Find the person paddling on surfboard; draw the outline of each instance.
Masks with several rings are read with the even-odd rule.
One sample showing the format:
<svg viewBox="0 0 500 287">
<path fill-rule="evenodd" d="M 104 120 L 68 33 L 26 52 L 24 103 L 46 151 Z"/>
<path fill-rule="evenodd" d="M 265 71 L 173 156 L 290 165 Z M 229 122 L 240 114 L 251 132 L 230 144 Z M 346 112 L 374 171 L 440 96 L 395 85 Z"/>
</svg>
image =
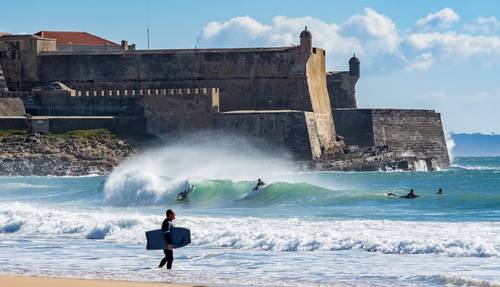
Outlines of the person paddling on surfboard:
<svg viewBox="0 0 500 287">
<path fill-rule="evenodd" d="M 252 189 L 255 190 L 259 190 L 260 188 L 261 187 L 262 187 L 266 184 L 259 178 L 258 178 L 256 186 Z"/>
<path fill-rule="evenodd" d="M 418 194 L 417 196 L 412 188 L 409 193 L 406 195 L 402 196 L 392 193 L 387 193 L 386 196 L 393 196 L 401 198 L 409 199 L 413 199 L 419 197 Z"/>
<path fill-rule="evenodd" d="M 170 209 L 169 208 L 166 212 L 166 217 L 164 220 L 162 224 L 162 228 L 161 228 L 163 232 L 168 245 L 167 244 L 167 249 L 164 249 L 164 252 L 165 256 L 161 261 L 158 267 L 158 268 L 162 268 L 166 263 L 167 265 L 167 269 L 171 269 L 173 261 L 173 249 L 172 240 L 170 232 L 170 228 L 174 227 L 172 221 L 175 220 L 175 215 L 176 215 L 174 211 Z"/>
</svg>

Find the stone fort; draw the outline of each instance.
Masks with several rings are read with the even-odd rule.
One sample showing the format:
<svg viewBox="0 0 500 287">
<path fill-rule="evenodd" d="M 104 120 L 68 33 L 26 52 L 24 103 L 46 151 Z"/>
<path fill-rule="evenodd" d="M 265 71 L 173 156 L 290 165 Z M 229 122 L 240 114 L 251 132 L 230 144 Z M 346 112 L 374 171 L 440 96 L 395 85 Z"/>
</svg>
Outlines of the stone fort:
<svg viewBox="0 0 500 287">
<path fill-rule="evenodd" d="M 312 46 L 312 33 L 306 29 L 299 35 L 300 45 L 294 46 L 254 48 L 139 50 L 125 40 L 118 44 L 84 32 L 58 32 L 42 31 L 33 35 L 0 34 L 0 129 L 27 127 L 42 132 L 62 132 L 74 129 L 103 127 L 122 132 L 143 132 L 167 139 L 172 136 L 209 130 L 217 130 L 260 138 L 285 148 L 298 160 L 314 160 L 333 154 L 345 152 L 348 146 L 363 148 L 388 145 L 399 159 L 408 163 L 424 161 L 430 169 L 449 166 L 449 160 L 440 115 L 432 110 L 358 109 L 355 94 L 355 86 L 360 77 L 360 62 L 354 55 L 349 61 L 349 71 L 326 72 L 326 51 Z"/>
</svg>

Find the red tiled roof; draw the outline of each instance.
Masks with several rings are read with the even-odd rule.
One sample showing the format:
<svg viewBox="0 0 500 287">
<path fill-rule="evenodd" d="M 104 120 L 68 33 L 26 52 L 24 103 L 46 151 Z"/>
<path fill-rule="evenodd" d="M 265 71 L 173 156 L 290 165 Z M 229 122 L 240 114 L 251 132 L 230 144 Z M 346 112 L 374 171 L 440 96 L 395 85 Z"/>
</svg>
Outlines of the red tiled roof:
<svg viewBox="0 0 500 287">
<path fill-rule="evenodd" d="M 74 45 L 90 45 L 103 46 L 107 45 L 114 46 L 120 46 L 113 42 L 85 32 L 79 32 L 57 31 L 41 31 L 33 35 L 35 35 L 46 38 L 56 39 L 57 44 Z"/>
</svg>

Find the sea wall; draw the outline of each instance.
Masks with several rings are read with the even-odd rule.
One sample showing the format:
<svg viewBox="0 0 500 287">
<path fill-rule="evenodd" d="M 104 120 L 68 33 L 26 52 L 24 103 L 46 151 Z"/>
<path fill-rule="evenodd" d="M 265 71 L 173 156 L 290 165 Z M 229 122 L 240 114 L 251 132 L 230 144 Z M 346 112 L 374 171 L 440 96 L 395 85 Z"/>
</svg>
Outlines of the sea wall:
<svg viewBox="0 0 500 287">
<path fill-rule="evenodd" d="M 372 110 L 368 109 L 336 109 L 332 111 L 336 125 L 337 134 L 343 137 L 346 144 L 349 145 L 356 145 L 362 147 L 369 147 L 375 145 L 373 133 L 373 129 Z"/>
<path fill-rule="evenodd" d="M 440 114 L 432 110 L 412 110 L 390 109 L 338 109 L 333 111 L 338 132 L 342 136 L 348 145 L 357 145 L 361 147 L 378 146 L 389 146 L 396 158 L 410 158 L 424 160 L 429 168 L 432 169 L 449 166 L 450 162 L 446 145 Z"/>
<path fill-rule="evenodd" d="M 295 159 L 300 160 L 308 160 L 321 157 L 321 149 L 320 132 L 318 128 L 314 114 L 310 112 L 294 111 L 239 111 L 220 113 L 215 114 L 214 128 L 231 134 L 233 133 L 242 134 L 250 137 L 267 141 L 278 147 L 288 150 Z"/>
<path fill-rule="evenodd" d="M 450 161 L 447 148 L 440 114 L 432 110 L 409 110 L 387 109 L 372 109 L 374 137 L 374 141 L 376 145 L 387 145 L 391 146 L 396 154 L 411 157 L 421 158 L 426 160 L 428 166 L 437 167 L 446 167 L 450 165 Z"/>
</svg>

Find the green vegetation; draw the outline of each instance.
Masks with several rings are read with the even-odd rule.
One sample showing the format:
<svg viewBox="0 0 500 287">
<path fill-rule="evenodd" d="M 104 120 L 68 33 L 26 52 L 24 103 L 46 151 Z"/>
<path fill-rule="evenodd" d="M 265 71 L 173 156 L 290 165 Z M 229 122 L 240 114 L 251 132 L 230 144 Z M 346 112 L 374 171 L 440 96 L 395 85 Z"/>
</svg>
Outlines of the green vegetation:
<svg viewBox="0 0 500 287">
<path fill-rule="evenodd" d="M 116 135 L 115 135 L 108 130 L 106 129 L 93 129 L 91 130 L 75 130 L 60 134 L 51 134 L 48 136 L 63 138 L 80 138 L 91 139 L 89 138 L 103 139 L 116 138 Z"/>
<path fill-rule="evenodd" d="M 25 136 L 27 133 L 27 131 L 25 130 L 0 130 L 0 138 L 14 136 L 18 137 L 22 136 Z"/>
</svg>

